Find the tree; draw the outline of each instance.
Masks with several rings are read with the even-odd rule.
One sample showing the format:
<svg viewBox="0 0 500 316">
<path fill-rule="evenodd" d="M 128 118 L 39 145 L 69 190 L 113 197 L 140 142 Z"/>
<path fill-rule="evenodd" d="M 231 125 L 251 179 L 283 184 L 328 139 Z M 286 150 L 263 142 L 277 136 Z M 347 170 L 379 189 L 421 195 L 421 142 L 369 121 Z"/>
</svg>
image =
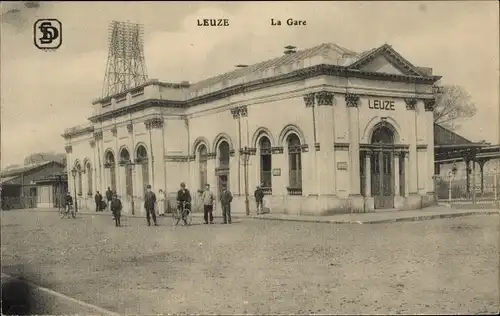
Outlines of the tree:
<svg viewBox="0 0 500 316">
<path fill-rule="evenodd" d="M 476 113 L 476 108 L 475 104 L 472 100 L 471 95 L 462 87 L 458 85 L 445 85 L 437 96 L 436 105 L 434 112 L 434 122 L 439 124 L 451 130 L 453 130 L 459 127 L 458 122 L 463 119 L 473 117 Z"/>
</svg>

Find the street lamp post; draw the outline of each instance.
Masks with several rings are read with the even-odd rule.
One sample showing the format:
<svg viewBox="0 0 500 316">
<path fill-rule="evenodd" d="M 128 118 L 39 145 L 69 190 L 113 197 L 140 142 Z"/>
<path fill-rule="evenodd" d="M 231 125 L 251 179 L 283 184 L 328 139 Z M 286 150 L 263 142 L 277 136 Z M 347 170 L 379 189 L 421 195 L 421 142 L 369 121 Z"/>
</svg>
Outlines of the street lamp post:
<svg viewBox="0 0 500 316">
<path fill-rule="evenodd" d="M 250 213 L 249 204 L 249 198 L 248 177 L 248 164 L 250 153 L 249 149 L 246 145 L 243 149 L 240 149 L 241 156 L 243 160 L 244 171 L 244 175 L 245 195 L 245 208 L 246 214 L 248 217 Z"/>
<path fill-rule="evenodd" d="M 77 171 L 74 167 L 71 171 L 74 181 L 74 200 L 75 212 L 79 211 L 78 210 L 77 202 L 76 187 L 76 177 Z"/>
</svg>

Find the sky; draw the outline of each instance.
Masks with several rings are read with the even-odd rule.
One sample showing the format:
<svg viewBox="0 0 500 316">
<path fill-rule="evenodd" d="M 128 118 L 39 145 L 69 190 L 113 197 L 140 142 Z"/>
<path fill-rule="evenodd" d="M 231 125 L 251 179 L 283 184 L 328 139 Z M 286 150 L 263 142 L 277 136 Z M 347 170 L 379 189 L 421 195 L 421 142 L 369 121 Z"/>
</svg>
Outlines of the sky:
<svg viewBox="0 0 500 316">
<path fill-rule="evenodd" d="M 302 50 L 329 41 L 359 53 L 387 43 L 416 66 L 433 67 L 434 74 L 443 76 L 441 84 L 455 84 L 463 86 L 476 104 L 477 113 L 473 119 L 462 123 L 457 132 L 474 141 L 484 140 L 499 144 L 499 13 L 497 1 L 395 2 L 222 2 L 114 2 L 42 2 L 28 7 L 20 2 L 1 2 L 1 61 L 1 167 L 11 164 L 22 164 L 23 158 L 33 152 L 48 151 L 64 152 L 64 141 L 61 135 L 65 128 L 85 123 L 92 112 L 92 101 L 100 96 L 103 82 L 108 51 L 108 25 L 113 20 L 140 23 L 144 25 L 145 57 L 149 77 L 169 82 L 189 81 L 193 82 L 231 70 L 238 64 L 250 64 L 282 55 L 284 46 L 293 45 Z M 42 51 L 33 46 L 33 23 L 40 18 L 56 18 L 63 23 L 63 44 L 58 50 L 51 52 Z M 197 27 L 196 22 L 198 18 L 228 18 L 231 26 L 219 28 Z M 285 20 L 289 18 L 308 21 L 305 27 L 271 27 L 270 18 Z"/>
</svg>

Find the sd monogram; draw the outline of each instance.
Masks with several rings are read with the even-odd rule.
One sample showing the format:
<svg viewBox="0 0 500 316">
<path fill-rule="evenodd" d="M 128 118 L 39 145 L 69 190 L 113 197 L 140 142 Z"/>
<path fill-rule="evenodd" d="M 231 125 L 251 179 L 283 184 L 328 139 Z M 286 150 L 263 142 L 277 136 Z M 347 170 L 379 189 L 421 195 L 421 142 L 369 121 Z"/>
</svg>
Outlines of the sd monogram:
<svg viewBox="0 0 500 316">
<path fill-rule="evenodd" d="M 34 27 L 34 43 L 37 48 L 45 50 L 54 50 L 60 47 L 62 43 L 62 26 L 61 22 L 56 19 L 40 19 L 35 22 Z"/>
</svg>

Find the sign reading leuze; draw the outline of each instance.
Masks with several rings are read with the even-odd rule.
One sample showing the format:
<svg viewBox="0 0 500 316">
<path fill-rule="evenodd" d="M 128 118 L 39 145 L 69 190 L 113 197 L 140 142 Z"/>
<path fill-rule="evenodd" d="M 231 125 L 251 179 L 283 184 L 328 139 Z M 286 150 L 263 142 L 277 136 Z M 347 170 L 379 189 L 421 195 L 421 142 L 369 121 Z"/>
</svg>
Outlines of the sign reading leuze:
<svg viewBox="0 0 500 316">
<path fill-rule="evenodd" d="M 395 101 L 381 100 L 368 100 L 368 107 L 371 109 L 385 110 L 389 110 L 394 111 L 395 109 Z"/>
</svg>

